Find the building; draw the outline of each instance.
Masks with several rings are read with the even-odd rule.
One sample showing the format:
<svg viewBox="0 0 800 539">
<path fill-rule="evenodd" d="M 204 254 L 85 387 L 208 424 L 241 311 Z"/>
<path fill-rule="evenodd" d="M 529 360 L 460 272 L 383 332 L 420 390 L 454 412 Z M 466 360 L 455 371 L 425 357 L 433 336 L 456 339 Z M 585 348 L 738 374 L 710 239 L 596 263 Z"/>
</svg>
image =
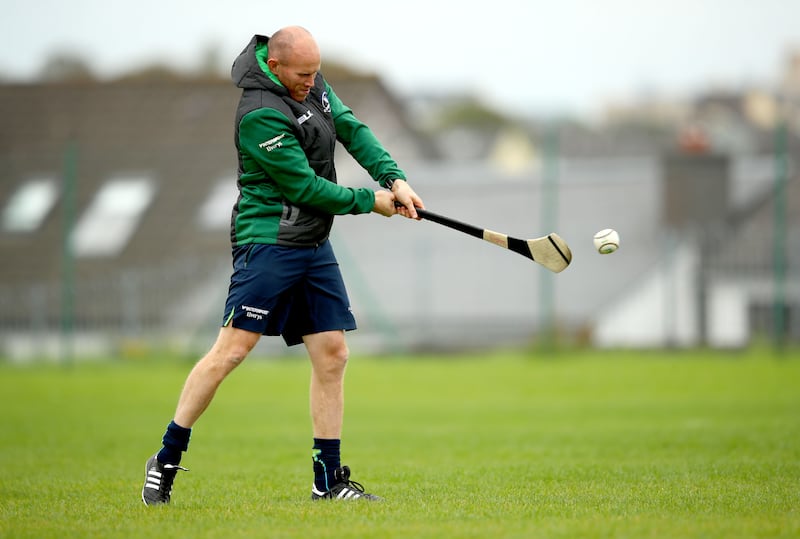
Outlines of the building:
<svg viewBox="0 0 800 539">
<path fill-rule="evenodd" d="M 188 79 L 160 74 L 102 83 L 90 80 L 36 84 L 0 84 L 0 111 L 5 123 L 0 135 L 0 251 L 3 261 L 0 267 L 0 326 L 3 334 L 25 341 L 31 334 L 48 335 L 62 331 L 87 334 L 100 327 L 105 335 L 134 340 L 153 328 L 190 327 L 206 314 L 190 309 L 194 285 L 228 263 L 230 212 L 236 197 L 236 161 L 233 136 L 233 119 L 240 92 L 229 80 L 205 78 Z M 400 104 L 375 77 L 338 71 L 330 80 L 340 96 L 377 130 L 398 159 L 425 160 L 435 155 L 430 144 L 407 123 Z M 344 183 L 363 181 L 346 153 L 340 161 L 340 178 Z"/>
<path fill-rule="evenodd" d="M 556 144 L 530 158 L 529 147 L 513 138 L 490 159 L 441 159 L 432 140 L 414 128 L 402 104 L 375 77 L 342 72 L 328 76 L 338 93 L 375 131 L 406 170 L 430 210 L 524 239 L 556 231 L 569 242 L 575 258 L 569 269 L 555 276 L 524 258 L 432 223 L 362 216 L 338 218 L 332 237 L 361 328 L 350 340 L 355 350 L 466 348 L 529 343 L 548 330 L 597 346 L 744 346 L 759 332 L 773 332 L 772 321 L 781 319 L 791 339 L 800 340 L 799 179 L 795 167 L 800 151 L 796 134 L 787 133 L 783 144 L 752 152 L 696 155 L 677 176 L 660 130 L 649 143 L 626 130 L 596 147 L 607 133 L 568 125 L 546 132 Z M 232 119 L 239 92 L 224 79 L 143 78 L 104 83 L 90 81 L 0 86 L 0 110 L 5 121 L 0 145 L 0 357 L 58 356 L 73 349 L 81 356 L 142 352 L 160 346 L 200 354 L 215 338 L 230 269 L 228 232 L 230 209 L 236 198 Z M 622 234 L 621 250 L 605 258 L 592 250 L 592 234 L 610 226 Z M 370 185 L 365 173 L 344 153 L 337 166 L 342 184 Z M 287 354 L 280 339 L 263 340 L 259 347 L 266 354 Z M 525 155 L 508 166 L 496 161 L 504 154 L 519 154 Z M 774 253 L 781 236 L 786 246 L 782 259 Z"/>
</svg>

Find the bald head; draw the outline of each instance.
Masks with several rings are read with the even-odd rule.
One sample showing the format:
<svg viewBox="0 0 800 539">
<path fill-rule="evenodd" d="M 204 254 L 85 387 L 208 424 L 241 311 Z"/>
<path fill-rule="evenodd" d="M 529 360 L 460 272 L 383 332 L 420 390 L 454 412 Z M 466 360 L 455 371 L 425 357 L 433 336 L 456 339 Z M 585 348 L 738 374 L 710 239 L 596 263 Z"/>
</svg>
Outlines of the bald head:
<svg viewBox="0 0 800 539">
<path fill-rule="evenodd" d="M 307 30 L 298 26 L 290 26 L 277 31 L 270 39 L 268 43 L 268 55 L 267 64 L 270 70 L 280 81 L 288 91 L 291 97 L 298 102 L 304 101 L 313 86 L 316 75 L 320 68 L 320 53 L 317 43 Z"/>
<path fill-rule="evenodd" d="M 290 26 L 281 29 L 274 33 L 269 42 L 269 56 L 274 57 L 279 61 L 288 61 L 292 55 L 297 55 L 304 56 L 309 55 L 319 57 L 319 50 L 316 42 L 308 30 L 299 26 Z"/>
</svg>

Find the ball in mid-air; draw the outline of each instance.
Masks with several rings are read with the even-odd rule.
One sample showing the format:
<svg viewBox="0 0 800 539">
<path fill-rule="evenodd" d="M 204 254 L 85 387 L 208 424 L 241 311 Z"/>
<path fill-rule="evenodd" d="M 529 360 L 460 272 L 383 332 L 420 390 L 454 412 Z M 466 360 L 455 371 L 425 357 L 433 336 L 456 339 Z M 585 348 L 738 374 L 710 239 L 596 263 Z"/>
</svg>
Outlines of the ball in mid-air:
<svg viewBox="0 0 800 539">
<path fill-rule="evenodd" d="M 615 230 L 608 228 L 600 231 L 595 234 L 593 239 L 595 247 L 600 254 L 610 254 L 615 252 L 619 247 L 619 235 Z"/>
</svg>

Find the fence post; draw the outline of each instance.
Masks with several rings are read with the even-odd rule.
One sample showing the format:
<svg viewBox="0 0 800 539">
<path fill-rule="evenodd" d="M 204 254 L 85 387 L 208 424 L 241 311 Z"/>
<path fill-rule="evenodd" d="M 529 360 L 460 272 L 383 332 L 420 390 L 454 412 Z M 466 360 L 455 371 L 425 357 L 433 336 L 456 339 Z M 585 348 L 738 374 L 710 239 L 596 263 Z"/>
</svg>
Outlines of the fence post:
<svg viewBox="0 0 800 539">
<path fill-rule="evenodd" d="M 773 345 L 775 349 L 781 351 L 785 348 L 786 340 L 786 230 L 787 226 L 786 207 L 786 187 L 788 171 L 787 162 L 787 124 L 781 117 L 776 126 L 775 135 L 775 157 L 773 243 L 773 290 L 772 323 Z"/>
<path fill-rule="evenodd" d="M 543 149 L 543 169 L 540 212 L 542 233 L 548 233 L 556 228 L 558 216 L 559 146 L 559 135 L 558 126 L 555 122 L 546 127 Z M 545 352 L 552 352 L 556 344 L 556 335 L 554 274 L 546 271 L 540 271 L 540 319 L 542 339 L 542 347 Z"/>
<path fill-rule="evenodd" d="M 76 174 L 78 149 L 74 142 L 70 141 L 67 145 L 64 156 L 62 181 L 64 206 L 63 217 L 62 246 L 61 297 L 61 322 L 60 327 L 61 333 L 60 362 L 64 365 L 70 365 L 74 358 L 74 343 L 75 285 L 75 257 L 70 235 L 74 227 L 76 210 L 76 201 L 77 181 Z"/>
</svg>

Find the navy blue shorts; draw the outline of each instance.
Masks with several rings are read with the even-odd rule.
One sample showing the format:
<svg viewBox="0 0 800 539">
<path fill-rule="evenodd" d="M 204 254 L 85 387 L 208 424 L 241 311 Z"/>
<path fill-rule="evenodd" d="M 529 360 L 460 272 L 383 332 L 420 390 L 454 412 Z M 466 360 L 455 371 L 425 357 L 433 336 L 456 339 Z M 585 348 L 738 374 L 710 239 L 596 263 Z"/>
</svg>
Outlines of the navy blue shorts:
<svg viewBox="0 0 800 539">
<path fill-rule="evenodd" d="M 338 264 L 329 241 L 316 247 L 299 248 L 260 244 L 253 244 L 235 247 L 233 251 L 233 271 L 222 325 L 233 327 L 266 335 L 282 335 L 288 346 L 302 343 L 302 336 L 327 331 L 356 329 L 356 324 Z"/>
</svg>

